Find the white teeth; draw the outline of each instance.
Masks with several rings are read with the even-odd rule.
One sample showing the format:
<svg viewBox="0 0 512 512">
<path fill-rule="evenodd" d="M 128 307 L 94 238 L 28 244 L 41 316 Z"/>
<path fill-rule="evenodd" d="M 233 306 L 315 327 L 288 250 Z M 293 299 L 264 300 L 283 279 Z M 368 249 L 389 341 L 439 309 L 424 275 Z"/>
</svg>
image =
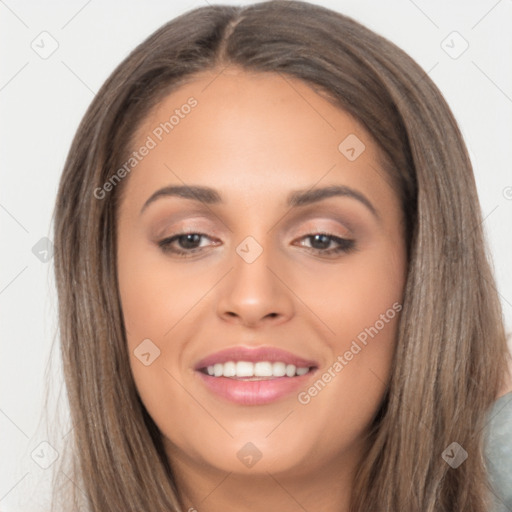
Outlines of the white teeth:
<svg viewBox="0 0 512 512">
<path fill-rule="evenodd" d="M 254 376 L 261 377 L 271 376 L 273 375 L 272 364 L 273 363 L 267 362 L 258 362 L 254 364 Z"/>
<path fill-rule="evenodd" d="M 292 377 L 295 376 L 296 370 L 296 366 L 294 365 L 287 365 L 286 368 L 286 374 L 288 377 Z"/>
<path fill-rule="evenodd" d="M 286 375 L 286 364 L 281 362 L 274 362 L 272 366 L 272 370 L 273 376 L 280 377 Z"/>
<path fill-rule="evenodd" d="M 226 377 L 232 377 L 236 376 L 237 372 L 235 363 L 233 362 L 228 362 L 223 365 L 224 367 L 222 375 Z"/>
<path fill-rule="evenodd" d="M 218 363 L 206 368 L 208 375 L 218 377 L 235 377 L 239 378 L 244 377 L 292 377 L 305 375 L 311 369 L 308 367 L 297 367 L 292 364 L 286 364 L 282 362 L 276 362 L 260 361 L 255 363 L 244 361 L 238 361 L 236 362 L 231 361 L 224 363 Z"/>
<path fill-rule="evenodd" d="M 252 362 L 238 361 L 236 364 L 236 376 L 239 377 L 249 377 L 254 376 L 254 365 Z"/>
<path fill-rule="evenodd" d="M 215 377 L 219 377 L 223 375 L 223 365 L 219 363 L 218 363 L 213 366 L 214 374 Z"/>
</svg>

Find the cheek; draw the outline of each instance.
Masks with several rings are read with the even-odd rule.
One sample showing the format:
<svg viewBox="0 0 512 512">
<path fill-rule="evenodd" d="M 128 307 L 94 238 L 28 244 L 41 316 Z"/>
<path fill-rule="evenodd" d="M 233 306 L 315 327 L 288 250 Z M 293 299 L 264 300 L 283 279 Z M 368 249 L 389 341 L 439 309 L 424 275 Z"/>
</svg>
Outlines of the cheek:
<svg viewBox="0 0 512 512">
<path fill-rule="evenodd" d="M 330 333 L 326 338 L 337 354 L 349 349 L 351 341 L 359 337 L 364 340 L 366 329 L 376 325 L 379 332 L 379 339 L 383 342 L 375 345 L 373 350 L 382 353 L 389 344 L 385 342 L 389 338 L 393 339 L 396 328 L 397 304 L 401 304 L 405 282 L 406 270 L 405 252 L 402 246 L 386 242 L 374 246 L 371 250 L 366 250 L 351 255 L 333 271 L 333 267 L 315 268 L 304 283 L 304 296 L 308 296 L 308 304 L 324 322 Z"/>
<path fill-rule="evenodd" d="M 403 296 L 406 272 L 406 262 L 405 251 L 402 246 L 389 244 L 361 255 L 330 279 L 321 289 L 323 299 L 321 309 L 322 317 L 334 332 L 326 339 L 333 357 L 320 372 L 314 386 L 304 390 L 301 401 L 306 408 L 311 407 L 309 417 L 323 415 L 323 411 L 329 411 L 328 418 L 323 418 L 335 436 L 335 429 L 343 425 L 356 436 L 360 429 L 369 423 L 381 403 L 390 375 Z"/>
<path fill-rule="evenodd" d="M 190 312 L 199 299 L 209 289 L 211 278 L 198 272 L 192 273 L 186 271 L 186 265 L 173 267 L 157 248 L 151 247 L 149 242 L 136 244 L 131 244 L 120 237 L 119 242 L 118 273 L 121 303 L 129 343 L 139 343 L 144 338 L 162 339 L 169 334 L 176 324 Z"/>
<path fill-rule="evenodd" d="M 197 324 L 197 313 L 202 310 L 200 300 L 219 278 L 212 272 L 192 270 L 185 264 L 181 268 L 170 266 L 169 260 L 156 250 L 143 243 L 130 243 L 130 239 L 136 237 L 120 236 L 118 243 L 118 278 L 122 311 L 126 329 L 128 349 L 131 369 L 138 392 L 150 415 L 160 424 L 165 423 L 170 404 L 180 404 L 181 410 L 190 406 L 190 397 L 177 382 L 182 380 L 180 373 L 184 350 Z"/>
</svg>

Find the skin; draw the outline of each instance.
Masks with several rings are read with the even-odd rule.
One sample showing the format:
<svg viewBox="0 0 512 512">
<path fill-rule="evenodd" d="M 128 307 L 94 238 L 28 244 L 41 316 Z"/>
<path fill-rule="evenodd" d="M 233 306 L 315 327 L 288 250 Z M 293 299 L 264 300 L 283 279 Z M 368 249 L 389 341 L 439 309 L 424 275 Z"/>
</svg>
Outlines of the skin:
<svg viewBox="0 0 512 512">
<path fill-rule="evenodd" d="M 407 266 L 402 214 L 397 194 L 382 169 L 380 150 L 361 124 L 301 81 L 271 73 L 254 74 L 233 67 L 197 75 L 193 81 L 166 97 L 138 128 L 134 148 L 140 147 L 155 128 L 193 95 L 199 104 L 137 164 L 127 179 L 118 219 L 118 276 L 132 371 L 141 399 L 163 435 L 166 450 L 176 475 L 184 510 L 193 507 L 199 511 L 272 510 L 347 510 L 356 466 L 365 447 L 365 433 L 382 400 L 390 374 L 399 314 L 395 315 L 307 405 L 299 403 L 296 392 L 267 405 L 237 405 L 211 393 L 192 368 L 199 359 L 226 347 L 271 345 L 319 362 L 319 368 L 305 390 L 348 350 L 358 334 L 374 324 L 395 303 L 402 303 Z M 290 190 L 317 188 L 329 185 L 347 185 L 367 197 L 379 216 L 352 197 L 332 197 L 305 207 L 288 208 L 284 202 Z M 140 213 L 145 202 L 157 189 L 171 185 L 206 185 L 218 190 L 226 204 L 210 205 L 179 197 L 160 197 Z M 207 235 L 195 243 L 202 250 L 186 258 L 162 250 L 157 242 L 186 230 Z M 335 241 L 322 245 L 307 237 L 324 230 L 332 235 L 355 240 L 355 250 L 326 256 L 324 251 L 338 246 Z M 355 134 L 367 146 L 357 159 L 351 162 L 337 148 L 349 134 Z M 264 251 L 253 263 L 247 263 L 235 250 L 248 235 L 254 238 Z M 147 337 L 160 349 L 160 355 L 147 367 L 134 355 L 135 348 Z M 250 441 L 261 453 L 261 459 L 252 467 L 245 466 L 236 455 Z M 175 240 L 172 247 L 184 250 L 190 247 Z"/>
</svg>

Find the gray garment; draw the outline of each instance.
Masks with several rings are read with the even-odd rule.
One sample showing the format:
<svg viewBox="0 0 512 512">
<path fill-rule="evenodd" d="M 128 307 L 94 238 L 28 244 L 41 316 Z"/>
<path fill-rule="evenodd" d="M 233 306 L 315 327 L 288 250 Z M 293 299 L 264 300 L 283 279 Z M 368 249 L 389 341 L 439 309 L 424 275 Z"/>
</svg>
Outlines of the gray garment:
<svg viewBox="0 0 512 512">
<path fill-rule="evenodd" d="M 497 400 L 493 405 L 489 412 L 489 422 L 486 428 L 486 448 L 485 453 L 487 461 L 490 481 L 493 488 L 493 497 L 495 504 L 491 512 L 512 512 L 512 392 L 509 392 Z"/>
</svg>

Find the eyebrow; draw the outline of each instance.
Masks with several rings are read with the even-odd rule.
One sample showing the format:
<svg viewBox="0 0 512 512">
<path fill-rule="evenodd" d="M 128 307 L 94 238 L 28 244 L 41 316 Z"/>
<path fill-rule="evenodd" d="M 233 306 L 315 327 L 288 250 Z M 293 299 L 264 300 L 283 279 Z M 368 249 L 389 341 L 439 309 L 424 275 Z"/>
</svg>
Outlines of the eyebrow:
<svg viewBox="0 0 512 512">
<path fill-rule="evenodd" d="M 331 197 L 337 196 L 348 197 L 357 200 L 361 203 L 378 219 L 380 218 L 376 209 L 366 196 L 356 190 L 346 186 L 333 185 L 327 187 L 312 189 L 294 190 L 287 196 L 286 205 L 289 207 L 300 207 L 312 204 Z M 172 185 L 160 189 L 156 191 L 147 199 L 142 208 L 140 214 L 152 203 L 158 199 L 164 197 L 178 197 L 193 200 L 207 204 L 225 204 L 225 203 L 218 191 L 209 187 L 197 185 L 188 185 L 184 186 Z"/>
</svg>

